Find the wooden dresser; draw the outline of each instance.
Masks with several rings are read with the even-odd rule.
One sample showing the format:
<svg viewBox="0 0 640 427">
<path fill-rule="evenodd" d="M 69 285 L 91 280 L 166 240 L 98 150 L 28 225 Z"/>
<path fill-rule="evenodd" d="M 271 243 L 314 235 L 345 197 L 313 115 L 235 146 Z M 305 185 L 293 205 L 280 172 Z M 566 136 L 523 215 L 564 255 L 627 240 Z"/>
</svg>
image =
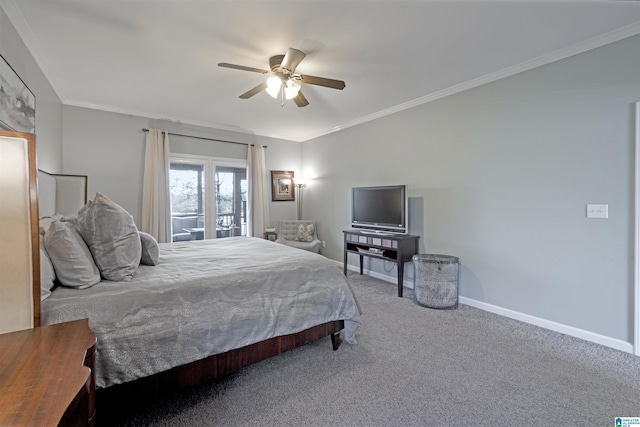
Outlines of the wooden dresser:
<svg viewBox="0 0 640 427">
<path fill-rule="evenodd" d="M 78 426 L 95 425 L 95 390 L 94 357 L 96 338 L 89 327 L 86 319 L 24 330 L 0 335 L 0 426 Z"/>
</svg>

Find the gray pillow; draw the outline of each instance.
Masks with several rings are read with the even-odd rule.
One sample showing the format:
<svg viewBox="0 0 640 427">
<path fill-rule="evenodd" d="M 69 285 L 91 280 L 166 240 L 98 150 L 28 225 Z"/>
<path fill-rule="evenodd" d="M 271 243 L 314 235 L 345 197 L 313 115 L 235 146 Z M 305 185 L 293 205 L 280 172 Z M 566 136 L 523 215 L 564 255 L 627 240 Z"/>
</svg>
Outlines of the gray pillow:
<svg viewBox="0 0 640 427">
<path fill-rule="evenodd" d="M 97 193 L 92 201 L 83 206 L 78 213 L 77 223 L 82 238 L 86 241 L 103 278 L 114 281 L 131 281 L 140 263 L 142 248 L 141 242 L 137 228 L 131 215 L 124 209 L 108 198 L 101 194 Z"/>
<path fill-rule="evenodd" d="M 100 273 L 86 244 L 76 229 L 71 223 L 59 221 L 53 221 L 49 226 L 44 236 L 44 247 L 52 262 L 55 274 L 62 285 L 80 289 L 87 288 L 100 282 Z"/>
<path fill-rule="evenodd" d="M 141 260 L 141 264 L 154 266 L 158 264 L 159 260 L 159 250 L 157 241 L 152 235 L 145 232 L 139 232 L 142 247 Z"/>
</svg>

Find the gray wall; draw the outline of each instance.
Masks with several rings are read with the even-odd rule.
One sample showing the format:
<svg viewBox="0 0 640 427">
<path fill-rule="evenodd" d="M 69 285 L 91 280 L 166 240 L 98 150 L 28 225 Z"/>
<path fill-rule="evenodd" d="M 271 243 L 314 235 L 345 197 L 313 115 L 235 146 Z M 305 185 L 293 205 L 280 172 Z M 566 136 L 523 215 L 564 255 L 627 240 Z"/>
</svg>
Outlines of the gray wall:
<svg viewBox="0 0 640 427">
<path fill-rule="evenodd" d="M 628 39 L 415 108 L 303 143 L 303 170 L 315 178 L 305 194 L 305 210 L 320 222 L 318 228 L 328 247 L 322 253 L 336 260 L 342 260 L 342 230 L 350 228 L 350 187 L 363 185 L 408 184 L 411 201 L 410 232 L 421 236 L 420 252 L 457 255 L 461 261 L 460 294 L 471 299 L 632 343 L 633 323 L 634 138 L 633 103 L 640 100 L 640 35 Z M 585 219 L 586 203 L 609 203 L 609 220 Z M 380 260 L 369 260 L 366 267 L 395 279 L 396 269 Z"/>
<path fill-rule="evenodd" d="M 300 170 L 302 145 L 295 142 L 206 128 L 159 120 L 80 107 L 64 106 L 63 110 L 64 124 L 64 173 L 88 175 L 88 193 L 91 198 L 97 191 L 112 199 L 130 212 L 137 224 L 141 224 L 142 196 L 144 161 L 144 151 L 146 136 L 141 129 L 146 128 L 156 128 L 179 134 L 250 143 L 264 144 L 268 146 L 265 154 L 267 170 Z M 246 159 L 246 146 L 175 136 L 170 136 L 171 152 L 177 153 Z M 296 217 L 295 202 L 271 202 L 270 209 L 272 224 L 279 219 L 291 219 Z"/>
<path fill-rule="evenodd" d="M 0 54 L 15 71 L 35 96 L 36 100 L 36 142 L 38 167 L 49 172 L 58 173 L 62 171 L 62 104 L 52 87 L 32 56 L 3 10 L 0 7 Z"/>
</svg>

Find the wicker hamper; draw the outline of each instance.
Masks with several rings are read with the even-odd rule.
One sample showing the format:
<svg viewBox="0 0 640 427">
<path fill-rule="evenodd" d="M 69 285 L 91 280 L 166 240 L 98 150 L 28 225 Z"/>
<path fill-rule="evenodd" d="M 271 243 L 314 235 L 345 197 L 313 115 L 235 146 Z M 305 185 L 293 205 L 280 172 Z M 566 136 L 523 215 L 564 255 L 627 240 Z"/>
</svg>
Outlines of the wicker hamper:
<svg viewBox="0 0 640 427">
<path fill-rule="evenodd" d="M 458 258 L 453 256 L 430 254 L 425 255 L 419 254 L 412 257 L 415 269 L 414 294 L 414 302 L 419 305 L 430 308 L 447 309 L 455 309 L 458 305 L 458 287 L 459 265 Z"/>
</svg>

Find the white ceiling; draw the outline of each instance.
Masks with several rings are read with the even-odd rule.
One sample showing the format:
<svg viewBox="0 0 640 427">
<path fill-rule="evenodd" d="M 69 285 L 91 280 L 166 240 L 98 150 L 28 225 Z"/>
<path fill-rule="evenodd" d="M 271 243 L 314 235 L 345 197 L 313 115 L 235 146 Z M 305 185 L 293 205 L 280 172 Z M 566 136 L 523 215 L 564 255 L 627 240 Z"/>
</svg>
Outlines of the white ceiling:
<svg viewBox="0 0 640 427">
<path fill-rule="evenodd" d="M 0 0 L 4 9 L 64 104 L 80 106 L 301 141 L 341 129 L 640 33 L 640 1 L 529 1 L 521 0 L 417 1 L 338 1 L 316 0 L 279 1 L 149 0 Z M 246 101 L 237 97 L 264 80 L 261 74 L 217 67 L 219 61 L 266 69 L 270 55 L 283 54 L 291 46 L 307 53 L 296 72 L 347 81 L 343 91 L 305 84 L 302 90 L 311 105 L 300 109 L 290 100 L 282 104 L 263 92 Z"/>
</svg>

